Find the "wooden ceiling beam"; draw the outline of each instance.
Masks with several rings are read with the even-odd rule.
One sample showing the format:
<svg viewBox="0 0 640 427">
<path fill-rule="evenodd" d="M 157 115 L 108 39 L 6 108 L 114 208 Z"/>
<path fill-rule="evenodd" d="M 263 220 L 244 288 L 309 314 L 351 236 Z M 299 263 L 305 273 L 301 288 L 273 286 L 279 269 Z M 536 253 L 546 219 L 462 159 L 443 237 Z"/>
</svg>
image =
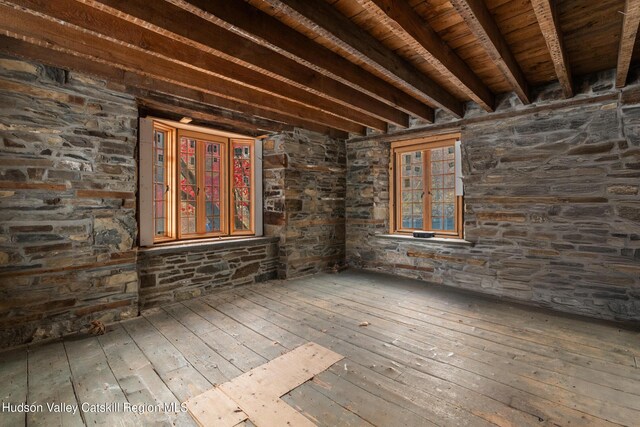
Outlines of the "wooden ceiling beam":
<svg viewBox="0 0 640 427">
<path fill-rule="evenodd" d="M 178 122 L 183 117 L 188 117 L 192 119 L 191 125 L 203 126 L 212 129 L 240 134 L 253 137 L 264 135 L 266 132 L 260 132 L 256 127 L 246 127 L 246 123 L 237 122 L 237 123 L 227 120 L 222 121 L 219 116 L 178 106 L 173 103 L 167 103 L 155 101 L 144 97 L 136 97 L 139 113 L 141 117 L 151 116 Z"/>
<path fill-rule="evenodd" d="M 175 121 L 179 121 L 183 117 L 188 117 L 193 120 L 190 124 L 204 126 L 214 129 L 238 133 L 254 137 L 263 135 L 267 132 L 279 132 L 293 130 L 292 126 L 282 125 L 275 129 L 262 130 L 244 121 L 238 121 L 229 118 L 224 115 L 220 115 L 218 111 L 212 111 L 208 108 L 174 98 L 157 94 L 150 91 L 140 90 L 136 97 L 137 104 L 139 109 L 150 115 Z"/>
<path fill-rule="evenodd" d="M 450 1 L 489 56 L 510 83 L 515 93 L 523 104 L 527 104 L 531 103 L 528 84 L 521 68 L 512 53 L 512 52 L 497 26 L 493 17 L 485 5 L 484 0 L 452 0 Z"/>
<path fill-rule="evenodd" d="M 231 2 L 227 0 L 169 0 L 173 3 L 188 11 L 236 33 L 262 44 L 327 76 L 357 88 L 375 98 L 409 114 L 433 123 L 434 117 L 433 109 L 392 85 L 368 72 L 334 52 L 312 41 L 273 17 L 244 2 Z"/>
<path fill-rule="evenodd" d="M 290 116 L 279 112 L 277 108 L 283 109 L 278 98 L 273 99 L 273 105 L 276 109 L 269 110 L 250 103 L 235 101 L 186 87 L 140 75 L 108 65 L 90 61 L 83 58 L 30 43 L 9 37 L 0 35 L 0 52 L 43 63 L 47 65 L 93 76 L 107 81 L 109 86 L 118 85 L 118 89 L 137 97 L 155 93 L 189 101 L 207 106 L 211 111 L 221 111 L 228 110 L 230 113 L 220 112 L 224 115 L 236 112 L 244 115 L 249 122 L 261 129 L 267 129 L 279 130 L 274 124 L 282 123 L 285 131 L 288 125 L 342 138 L 348 138 L 348 133 L 304 119 L 304 111 L 298 110 L 303 117 L 294 114 Z M 269 125 L 260 122 L 261 118 L 271 121 Z M 284 108 L 291 108 L 289 104 Z"/>
<path fill-rule="evenodd" d="M 387 122 L 355 110 L 347 109 L 342 105 L 301 89 L 214 55 L 203 52 L 193 47 L 116 17 L 105 12 L 74 1 L 41 2 L 32 0 L 14 0 L 13 3 L 33 11 L 44 17 L 63 21 L 89 34 L 98 36 L 132 49 L 140 50 L 144 54 L 151 53 L 171 62 L 214 76 L 232 80 L 237 83 L 303 103 L 312 108 L 317 108 L 355 122 L 361 125 L 385 131 Z"/>
<path fill-rule="evenodd" d="M 640 22 L 640 0 L 626 0 L 624 14 L 621 37 L 618 52 L 616 78 L 616 87 L 620 88 L 625 86 L 632 57 Z"/>
<path fill-rule="evenodd" d="M 574 93 L 571 69 L 564 47 L 562 33 L 558 21 L 554 3 L 550 0 L 531 0 L 532 5 L 539 25 L 552 59 L 557 76 L 564 93 L 565 97 L 572 97 Z"/>
<path fill-rule="evenodd" d="M 364 127 L 340 116 L 341 112 L 346 117 L 345 109 L 338 105 L 334 105 L 335 113 L 331 114 L 313 107 L 318 97 L 301 90 L 300 96 L 308 97 L 306 104 L 300 101 L 295 102 L 277 92 L 270 93 L 245 86 L 236 82 L 194 70 L 144 52 L 128 48 L 111 41 L 83 31 L 71 25 L 64 24 L 11 7 L 0 5 L 0 28 L 3 34 L 15 37 L 25 37 L 34 43 L 108 65 L 116 65 L 120 68 L 167 82 L 178 84 L 230 99 L 251 102 L 263 107 L 267 107 L 272 104 L 275 97 L 280 97 L 280 105 L 287 105 L 287 110 L 294 114 L 298 110 L 305 110 L 309 118 L 323 125 L 355 133 L 364 133 Z M 287 91 L 287 86 L 278 81 L 273 90 Z"/>
<path fill-rule="evenodd" d="M 348 109 L 355 110 L 379 120 L 395 124 L 402 127 L 408 127 L 409 115 L 397 109 L 365 94 L 352 87 L 317 72 L 273 50 L 255 43 L 251 40 L 233 33 L 183 9 L 164 1 L 130 0 L 77 0 L 81 2 L 172 39 L 191 46 L 201 51 L 231 61 L 267 76 L 281 81 L 337 103 Z"/>
<path fill-rule="evenodd" d="M 442 108 L 458 117 L 462 117 L 464 113 L 463 104 L 451 94 L 425 75 L 411 64 L 390 50 L 370 34 L 352 22 L 331 5 L 323 1 L 293 0 L 264 0 L 264 3 L 274 8 L 320 36 L 329 40 L 336 46 L 368 65 L 393 84 L 415 97 L 431 104 Z"/>
<path fill-rule="evenodd" d="M 247 117 L 248 122 L 256 125 L 258 129 L 265 131 L 275 131 L 279 132 L 289 130 L 294 127 L 300 128 L 345 139 L 348 139 L 348 132 L 329 127 L 295 116 L 295 113 L 291 116 L 257 107 L 252 104 L 242 104 L 231 101 L 206 93 L 199 92 L 191 89 L 156 81 L 125 72 L 124 83 L 126 87 L 126 92 L 138 98 L 153 99 L 166 99 L 170 97 L 175 100 L 174 105 L 180 105 L 184 108 L 189 108 L 188 105 L 193 105 L 193 111 L 198 111 L 210 114 L 214 111 L 216 116 L 226 117 L 230 115 L 235 118 L 235 111 Z M 197 105 L 202 105 L 202 109 L 195 109 Z M 162 103 L 166 105 L 172 105 L 166 101 Z"/>
<path fill-rule="evenodd" d="M 460 88 L 469 98 L 477 103 L 487 111 L 494 111 L 494 95 L 469 67 L 435 32 L 415 11 L 405 0 L 355 0 L 393 33 L 437 70 L 440 74 Z"/>
<path fill-rule="evenodd" d="M 252 129 L 251 135 L 261 135 L 267 132 L 276 132 L 289 131 L 293 129 L 292 125 L 253 116 L 250 116 L 230 110 L 193 101 L 158 92 L 153 90 L 127 86 L 125 91 L 135 97 L 138 101 L 139 105 L 143 105 L 149 106 L 153 105 L 157 106 L 161 105 L 165 107 L 157 110 L 163 110 L 184 116 L 205 120 L 210 123 L 210 127 L 220 128 L 221 130 L 234 128 L 239 129 Z"/>
</svg>

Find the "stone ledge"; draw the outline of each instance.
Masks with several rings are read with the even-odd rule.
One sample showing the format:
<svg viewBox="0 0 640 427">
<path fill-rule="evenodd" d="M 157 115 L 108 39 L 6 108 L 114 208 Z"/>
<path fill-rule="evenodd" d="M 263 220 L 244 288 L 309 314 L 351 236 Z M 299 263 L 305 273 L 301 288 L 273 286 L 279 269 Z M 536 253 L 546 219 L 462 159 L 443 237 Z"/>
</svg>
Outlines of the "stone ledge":
<svg viewBox="0 0 640 427">
<path fill-rule="evenodd" d="M 404 242 L 414 244 L 436 245 L 441 246 L 460 246 L 473 247 L 475 243 L 465 240 L 461 239 L 449 238 L 416 238 L 412 236 L 406 235 L 384 234 L 380 234 L 372 237 L 379 238 Z"/>
<path fill-rule="evenodd" d="M 138 253 L 149 255 L 157 255 L 169 253 L 178 253 L 194 251 L 211 250 L 224 250 L 232 248 L 255 246 L 265 244 L 274 243 L 279 241 L 279 237 L 265 236 L 261 237 L 229 238 L 222 238 L 206 239 L 202 241 L 194 241 L 162 243 L 151 247 L 142 247 L 138 248 Z"/>
</svg>

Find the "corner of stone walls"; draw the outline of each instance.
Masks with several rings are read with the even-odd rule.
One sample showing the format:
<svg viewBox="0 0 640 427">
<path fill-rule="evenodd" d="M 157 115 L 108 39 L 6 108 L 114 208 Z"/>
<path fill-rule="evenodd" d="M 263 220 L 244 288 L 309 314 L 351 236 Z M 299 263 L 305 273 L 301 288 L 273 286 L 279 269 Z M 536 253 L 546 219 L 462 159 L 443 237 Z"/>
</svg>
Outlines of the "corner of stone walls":
<svg viewBox="0 0 640 427">
<path fill-rule="evenodd" d="M 454 247 L 423 244 L 413 241 L 380 239 L 375 235 L 387 233 L 389 204 L 388 183 L 389 142 L 394 136 L 359 138 L 347 142 L 347 230 L 346 253 L 349 266 L 381 271 L 438 284 L 462 288 L 561 311 L 614 320 L 640 323 L 640 86 L 634 83 L 621 91 L 614 89 L 614 72 L 608 71 L 578 79 L 575 86 L 581 90 L 572 100 L 561 99 L 559 87 L 552 85 L 535 90 L 536 103 L 524 107 L 512 96 L 505 96 L 495 114 L 470 110 L 462 121 L 449 123 L 462 129 L 465 194 L 465 239 L 474 243 L 474 247 Z M 417 129 L 401 132 L 403 138 L 428 135 L 430 127 L 422 125 Z M 446 131 L 446 122 L 433 127 L 439 132 Z"/>
<path fill-rule="evenodd" d="M 278 277 L 282 279 L 307 275 L 330 270 L 344 263 L 345 249 L 346 150 L 344 141 L 300 129 L 294 131 L 273 135 L 265 140 L 263 148 L 264 223 L 266 235 L 278 236 L 280 240 Z"/>
</svg>

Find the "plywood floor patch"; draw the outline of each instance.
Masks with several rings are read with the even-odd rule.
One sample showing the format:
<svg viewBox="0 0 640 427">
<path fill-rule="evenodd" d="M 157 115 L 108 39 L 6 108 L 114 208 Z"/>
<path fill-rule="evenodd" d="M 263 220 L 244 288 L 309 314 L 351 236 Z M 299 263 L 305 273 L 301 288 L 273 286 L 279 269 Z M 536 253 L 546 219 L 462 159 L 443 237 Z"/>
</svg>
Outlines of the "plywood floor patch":
<svg viewBox="0 0 640 427">
<path fill-rule="evenodd" d="M 250 420 L 258 427 L 280 427 L 284 426 L 299 427 L 315 427 L 316 425 L 295 409 L 279 398 L 260 393 L 255 395 L 246 394 L 238 395 L 233 397 L 247 413 Z"/>
<path fill-rule="evenodd" d="M 248 390 L 256 391 L 261 390 L 274 396 L 279 397 L 302 384 L 343 358 L 344 357 L 326 348 L 314 343 L 307 343 L 265 364 L 253 369 L 220 386 L 227 394 L 232 393 L 238 394 L 243 391 Z"/>
<path fill-rule="evenodd" d="M 245 373 L 234 379 L 187 401 L 187 408 L 199 425 L 233 426 L 248 418 L 258 427 L 265 427 L 286 425 L 313 426 L 314 424 L 290 406 L 280 399 L 280 397 L 327 369 L 332 365 L 343 358 L 343 356 L 317 344 L 310 342 Z"/>
<path fill-rule="evenodd" d="M 240 423 L 248 418 L 247 414 L 239 408 L 235 401 L 231 399 L 224 393 L 220 389 L 216 387 L 190 399 L 187 402 L 187 408 L 189 412 L 199 425 L 203 427 L 215 426 L 224 427 L 232 427 Z"/>
</svg>

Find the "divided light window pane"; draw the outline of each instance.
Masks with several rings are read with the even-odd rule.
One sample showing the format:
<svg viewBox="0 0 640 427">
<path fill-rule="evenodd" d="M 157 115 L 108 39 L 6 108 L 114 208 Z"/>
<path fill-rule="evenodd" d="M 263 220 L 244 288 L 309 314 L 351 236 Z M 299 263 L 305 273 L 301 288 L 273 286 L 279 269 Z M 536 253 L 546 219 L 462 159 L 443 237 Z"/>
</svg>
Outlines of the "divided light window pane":
<svg viewBox="0 0 640 427">
<path fill-rule="evenodd" d="M 436 230 L 453 231 L 455 224 L 455 151 L 454 146 L 450 146 L 430 150 L 431 202 L 432 209 L 431 216 L 431 229 Z"/>
<path fill-rule="evenodd" d="M 403 184 L 401 201 L 402 205 L 402 227 L 408 229 L 422 229 L 423 225 L 423 199 L 424 195 L 423 184 L 423 154 L 420 150 L 415 152 L 405 153 L 401 156 L 402 161 L 401 170 Z"/>
<path fill-rule="evenodd" d="M 166 219 L 166 189 L 167 185 L 166 178 L 166 141 L 167 133 L 159 130 L 154 130 L 154 142 L 153 147 L 154 153 L 153 160 L 153 208 L 155 221 L 154 222 L 154 232 L 155 236 L 166 236 L 166 231 L 165 227 Z"/>
<path fill-rule="evenodd" d="M 154 123 L 153 202 L 153 217 L 155 241 L 165 241 L 173 239 L 233 235 L 250 235 L 254 233 L 253 193 L 255 172 L 252 159 L 254 143 L 251 139 L 232 139 L 213 133 L 193 132 L 177 126 L 172 128 L 165 124 Z"/>
<path fill-rule="evenodd" d="M 181 230 L 181 234 L 192 234 L 196 233 L 196 223 L 197 219 L 196 215 L 197 207 L 196 200 L 198 188 L 197 183 L 196 144 L 196 140 L 182 137 L 180 141 L 180 208 Z"/>
<path fill-rule="evenodd" d="M 455 196 L 455 140 L 452 136 L 434 143 L 418 143 L 411 145 L 404 142 L 397 147 L 392 147 L 392 160 L 395 164 L 394 187 L 393 191 L 395 202 L 394 222 L 393 230 L 400 232 L 410 232 L 416 230 L 432 231 L 445 236 L 463 236 L 459 227 L 462 211 L 461 197 Z"/>
<path fill-rule="evenodd" d="M 221 166 L 221 145 L 217 143 L 205 142 L 205 174 L 204 178 L 205 190 L 205 207 L 206 211 L 205 216 L 205 232 L 221 231 Z"/>
<path fill-rule="evenodd" d="M 251 160 L 252 156 L 252 146 L 250 143 L 233 141 L 233 161 L 232 165 L 233 169 L 233 215 L 234 229 L 240 231 L 249 231 L 252 227 L 252 164 Z"/>
</svg>

